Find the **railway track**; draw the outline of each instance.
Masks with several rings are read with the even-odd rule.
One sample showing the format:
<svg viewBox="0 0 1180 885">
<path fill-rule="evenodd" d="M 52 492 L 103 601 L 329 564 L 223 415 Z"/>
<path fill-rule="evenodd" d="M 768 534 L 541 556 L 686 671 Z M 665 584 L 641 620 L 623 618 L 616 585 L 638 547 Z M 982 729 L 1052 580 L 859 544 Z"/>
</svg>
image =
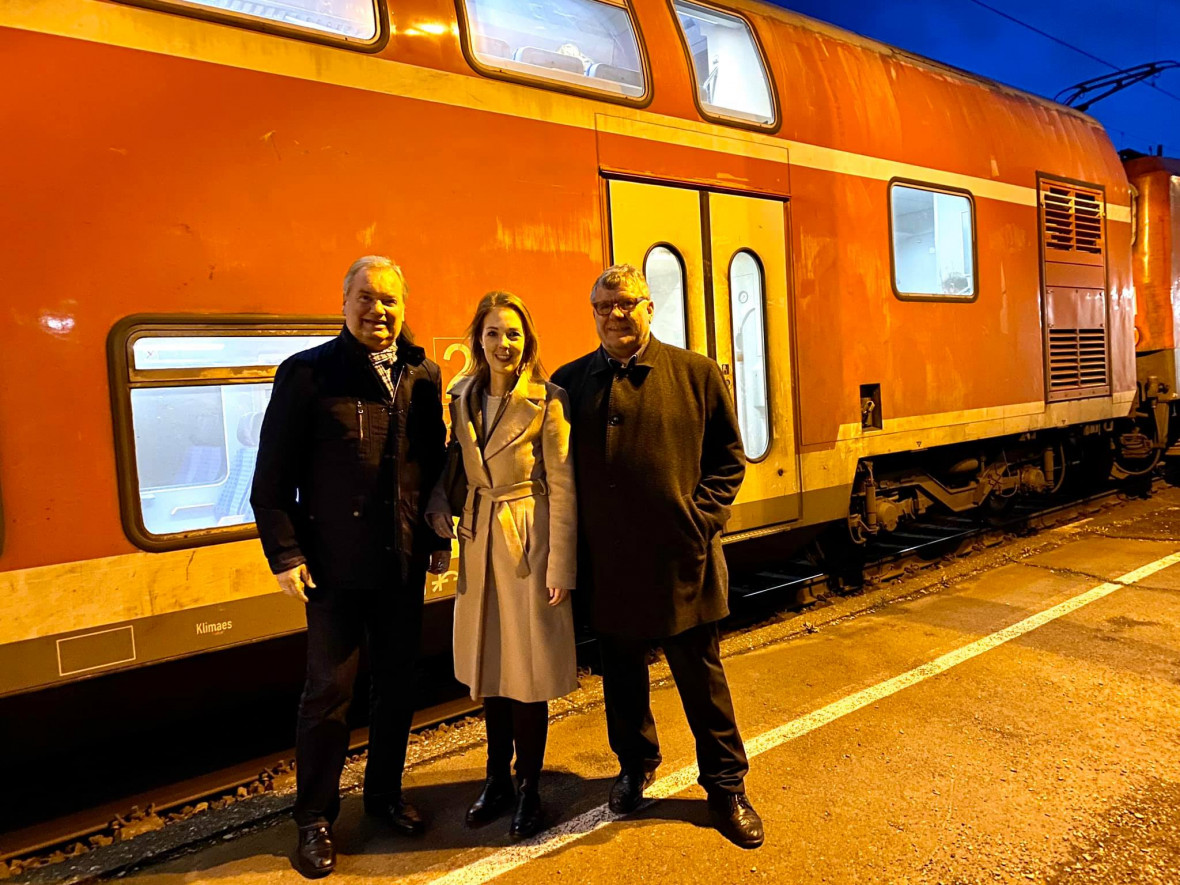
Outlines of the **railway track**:
<svg viewBox="0 0 1180 885">
<path fill-rule="evenodd" d="M 272 791 L 283 774 L 290 774 L 291 750 L 253 759 L 21 829 L 0 834 L 0 862 L 19 860 L 23 872 L 81 853 L 112 841 L 111 823 L 117 819 L 134 823 L 140 809 L 151 809 L 155 818 L 182 817 L 203 804 Z M 964 516 L 940 516 L 918 522 L 859 548 L 861 559 L 852 563 L 864 583 L 887 581 L 926 567 L 936 566 L 944 557 L 960 552 L 969 542 L 975 548 L 994 546 L 1014 534 L 1026 534 L 1060 525 L 1116 505 L 1123 493 L 1112 487 L 1048 507 L 1017 505 L 1005 518 L 987 523 Z M 831 578 L 814 556 L 800 552 L 773 563 L 735 567 L 731 575 L 732 629 L 741 629 L 773 611 L 809 603 L 833 591 Z M 481 707 L 465 697 L 443 701 L 420 711 L 414 718 L 414 730 L 423 730 L 473 714 Z M 367 729 L 354 730 L 349 749 L 357 753 L 367 747 Z"/>
<path fill-rule="evenodd" d="M 986 521 L 967 515 L 941 515 L 915 522 L 857 548 L 850 544 L 834 553 L 833 557 L 855 557 L 844 569 L 854 578 L 840 580 L 840 586 L 832 588 L 833 577 L 814 556 L 802 551 L 773 566 L 735 570 L 731 574 L 731 601 L 738 609 L 757 604 L 759 600 L 794 596 L 803 605 L 831 591 L 870 582 L 888 581 L 918 569 L 936 565 L 942 557 L 955 553 L 969 542 L 976 546 L 993 546 L 1007 536 L 1043 530 L 1099 511 L 1118 502 L 1125 493 L 1120 488 L 1106 488 L 1045 507 L 1018 503 L 1003 517 Z M 1161 477 L 1152 483 L 1153 490 L 1167 485 Z"/>
<path fill-rule="evenodd" d="M 66 856 L 77 851 L 76 845 L 96 847 L 113 839 L 110 834 L 112 822 L 118 819 L 129 822 L 133 828 L 140 810 L 152 809 L 155 816 L 161 818 L 230 796 L 243 798 L 273 789 L 274 779 L 290 769 L 293 749 L 248 760 L 214 772 L 113 801 L 23 829 L 0 835 L 0 861 L 59 852 Z M 413 729 L 423 730 L 479 711 L 480 705 L 467 698 L 459 698 L 420 710 L 414 717 Z M 368 728 L 353 730 L 350 740 L 350 753 L 359 753 L 368 746 Z"/>
</svg>

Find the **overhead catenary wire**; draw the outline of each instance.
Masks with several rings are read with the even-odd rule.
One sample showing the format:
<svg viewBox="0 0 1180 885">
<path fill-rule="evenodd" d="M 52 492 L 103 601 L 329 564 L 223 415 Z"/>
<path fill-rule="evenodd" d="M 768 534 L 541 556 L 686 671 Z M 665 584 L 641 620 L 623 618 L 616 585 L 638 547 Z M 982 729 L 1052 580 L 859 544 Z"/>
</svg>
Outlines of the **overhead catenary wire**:
<svg viewBox="0 0 1180 885">
<path fill-rule="evenodd" d="M 1048 32 L 1034 26 L 1006 12 L 991 5 L 983 0 L 971 0 L 972 3 L 1060 45 L 1084 56 L 1115 71 L 1119 71 L 1123 68 Z M 1174 100 L 1180 102 L 1180 96 L 1150 82 L 1144 81 L 1147 86 Z"/>
</svg>

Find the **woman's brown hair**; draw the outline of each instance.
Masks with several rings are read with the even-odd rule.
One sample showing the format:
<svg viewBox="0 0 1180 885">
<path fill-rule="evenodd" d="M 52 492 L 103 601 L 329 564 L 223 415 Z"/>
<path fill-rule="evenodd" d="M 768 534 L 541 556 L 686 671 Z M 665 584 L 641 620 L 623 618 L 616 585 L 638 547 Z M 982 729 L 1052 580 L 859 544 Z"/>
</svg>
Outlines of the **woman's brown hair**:
<svg viewBox="0 0 1180 885">
<path fill-rule="evenodd" d="M 481 341 L 484 321 L 491 311 L 498 308 L 506 308 L 515 311 L 521 319 L 525 340 L 518 375 L 527 373 L 532 382 L 543 382 L 548 376 L 539 358 L 539 342 L 536 328 L 528 308 L 518 296 L 505 291 L 492 291 L 481 297 L 467 332 L 472 361 L 470 370 L 466 374 L 476 377 L 484 386 L 489 382 L 490 371 Z"/>
</svg>

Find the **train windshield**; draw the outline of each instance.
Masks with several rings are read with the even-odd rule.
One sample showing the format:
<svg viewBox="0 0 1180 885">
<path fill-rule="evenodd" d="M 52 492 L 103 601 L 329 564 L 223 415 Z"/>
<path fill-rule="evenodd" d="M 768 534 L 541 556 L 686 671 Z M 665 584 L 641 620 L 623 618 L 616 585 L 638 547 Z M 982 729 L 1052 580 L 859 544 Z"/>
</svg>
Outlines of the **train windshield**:
<svg viewBox="0 0 1180 885">
<path fill-rule="evenodd" d="M 635 97 L 643 96 L 646 88 L 637 36 L 628 11 L 622 6 L 600 0 L 552 0 L 524 3 L 519 0 L 465 0 L 472 51 L 480 65 L 505 73 L 513 73 Z"/>
</svg>

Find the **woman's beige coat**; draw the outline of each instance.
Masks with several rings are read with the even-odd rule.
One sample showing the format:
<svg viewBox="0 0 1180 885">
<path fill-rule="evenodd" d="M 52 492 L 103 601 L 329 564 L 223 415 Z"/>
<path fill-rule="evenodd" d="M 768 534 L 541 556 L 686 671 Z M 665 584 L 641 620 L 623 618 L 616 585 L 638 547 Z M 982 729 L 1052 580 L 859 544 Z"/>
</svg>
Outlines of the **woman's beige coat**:
<svg viewBox="0 0 1180 885">
<path fill-rule="evenodd" d="M 520 379 L 481 453 L 483 389 L 469 376 L 451 386 L 452 438 L 460 443 L 469 491 L 459 525 L 460 561 L 454 619 L 454 660 L 456 677 L 470 688 L 472 697 L 500 696 L 526 702 L 554 699 L 572 691 L 577 685 L 571 600 L 567 597 L 559 606 L 549 606 L 549 587 L 573 590 L 576 576 L 577 527 L 573 466 L 569 450 L 570 430 L 567 394 L 554 384 Z M 435 488 L 428 511 L 450 513 L 444 488 Z"/>
</svg>

